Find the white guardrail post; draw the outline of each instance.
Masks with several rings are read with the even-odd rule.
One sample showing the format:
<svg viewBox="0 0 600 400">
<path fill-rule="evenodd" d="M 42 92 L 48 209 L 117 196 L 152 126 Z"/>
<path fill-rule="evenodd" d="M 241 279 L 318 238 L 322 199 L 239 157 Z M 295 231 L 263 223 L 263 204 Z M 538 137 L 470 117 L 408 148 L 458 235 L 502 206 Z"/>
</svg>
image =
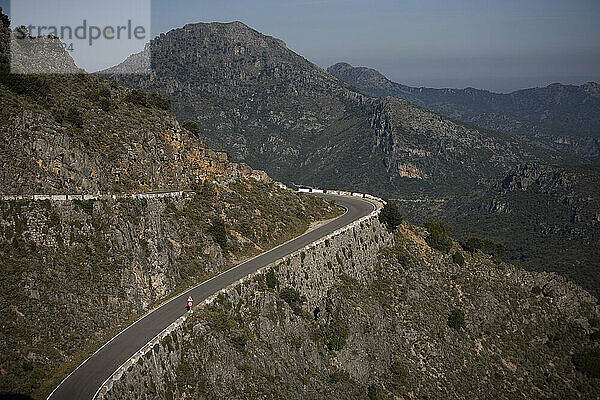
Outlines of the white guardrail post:
<svg viewBox="0 0 600 400">
<path fill-rule="evenodd" d="M 246 281 L 263 272 L 277 262 L 297 256 L 302 252 L 318 246 L 327 240 L 338 236 L 371 218 L 376 217 L 381 209 L 386 203 L 383 199 L 367 194 L 346 191 L 300 188 L 297 192 L 323 193 L 364 198 L 376 202 L 376 209 L 368 215 L 361 218 L 294 252 L 275 262 L 261 268 L 255 272 L 246 276 L 205 299 L 188 312 L 176 320 L 159 333 L 127 360 L 103 383 L 94 396 L 94 400 L 99 396 L 103 396 L 112 389 L 113 383 L 119 380 L 129 367 L 133 365 L 144 355 L 153 350 L 154 346 L 184 323 L 188 315 L 194 312 L 194 308 L 212 303 L 220 293 L 225 293 L 229 290 L 234 290 L 235 286 Z M 82 198 L 86 200 L 95 200 L 101 198 L 151 198 L 169 196 L 183 196 L 185 192 L 179 191 L 177 192 L 151 193 L 126 195 L 100 195 L 96 196 L 88 195 L 35 195 L 30 197 L 35 200 L 44 200 L 48 199 L 65 201 L 69 199 Z M 25 196 L 2 195 L 1 200 L 9 200 L 20 199 Z"/>
</svg>

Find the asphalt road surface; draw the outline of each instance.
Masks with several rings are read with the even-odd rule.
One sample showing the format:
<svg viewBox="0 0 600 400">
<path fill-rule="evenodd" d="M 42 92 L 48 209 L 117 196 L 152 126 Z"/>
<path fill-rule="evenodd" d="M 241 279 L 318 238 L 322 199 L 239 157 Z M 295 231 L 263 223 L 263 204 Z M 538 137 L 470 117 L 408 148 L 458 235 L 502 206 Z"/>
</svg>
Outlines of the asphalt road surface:
<svg viewBox="0 0 600 400">
<path fill-rule="evenodd" d="M 363 198 L 329 195 L 318 195 L 336 202 L 348 210 L 345 214 L 284 244 L 236 266 L 213 278 L 183 293 L 151 312 L 122 331 L 83 363 L 63 381 L 47 398 L 53 400 L 92 399 L 100 387 L 113 373 L 120 366 L 154 337 L 186 312 L 186 299 L 191 295 L 196 305 L 215 293 L 266 265 L 274 262 L 356 220 L 371 213 L 374 209 L 373 204 Z"/>
</svg>

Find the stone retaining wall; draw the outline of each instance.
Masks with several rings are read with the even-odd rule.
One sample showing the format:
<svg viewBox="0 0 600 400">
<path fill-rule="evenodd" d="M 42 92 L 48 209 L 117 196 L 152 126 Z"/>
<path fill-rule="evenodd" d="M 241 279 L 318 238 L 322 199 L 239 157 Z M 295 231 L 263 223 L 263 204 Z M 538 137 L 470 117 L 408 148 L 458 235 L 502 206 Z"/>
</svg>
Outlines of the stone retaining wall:
<svg viewBox="0 0 600 400">
<path fill-rule="evenodd" d="M 276 270 L 277 278 L 281 285 L 295 287 L 306 299 L 305 307 L 310 313 L 316 307 L 326 308 L 321 303 L 328 288 L 332 286 L 338 274 L 344 273 L 361 282 L 369 281 L 377 252 L 380 248 L 390 246 L 394 239 L 381 225 L 377 217 L 385 201 L 374 196 L 359 194 L 361 197 L 376 201 L 376 209 L 369 214 L 300 249 L 278 261 L 262 268 L 214 294 L 198 304 L 195 308 L 205 306 L 213 302 L 219 294 L 235 297 L 239 295 L 235 288 L 251 282 L 258 275 L 263 274 L 272 269 Z M 139 368 L 138 361 L 143 363 L 144 356 L 155 348 L 159 348 L 162 340 L 175 331 L 179 331 L 186 320 L 194 311 L 193 308 L 189 313 L 184 315 L 175 321 L 138 351 L 109 377 L 99 389 L 95 397 L 99 399 L 112 398 L 119 398 L 121 380 L 130 368 Z M 114 386 L 118 386 L 117 393 L 109 393 Z M 343 192 L 326 191 L 331 194 L 342 194 Z"/>
</svg>

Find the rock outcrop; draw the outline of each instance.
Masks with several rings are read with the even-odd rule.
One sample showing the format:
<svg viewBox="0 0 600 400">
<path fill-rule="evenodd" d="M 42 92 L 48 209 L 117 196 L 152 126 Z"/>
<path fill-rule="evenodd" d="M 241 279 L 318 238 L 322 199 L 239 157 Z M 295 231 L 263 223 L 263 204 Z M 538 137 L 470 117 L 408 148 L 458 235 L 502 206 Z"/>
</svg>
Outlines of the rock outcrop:
<svg viewBox="0 0 600 400">
<path fill-rule="evenodd" d="M 591 82 L 580 85 L 564 85 L 556 83 L 543 87 L 525 89 L 506 94 L 495 93 L 472 88 L 458 89 L 445 88 L 441 89 L 422 87 L 412 87 L 391 81 L 379 72 L 373 69 L 364 67 L 354 67 L 346 63 L 338 63 L 328 68 L 328 72 L 365 93 L 381 97 L 392 96 L 406 100 L 445 116 L 489 129 L 525 137 L 534 137 L 554 144 L 556 148 L 585 158 L 596 159 L 600 156 L 600 96 L 597 83 Z"/>
<path fill-rule="evenodd" d="M 387 196 L 403 193 L 440 192 L 460 192 L 463 188 L 450 184 L 492 179 L 523 161 L 541 159 L 552 160 L 562 157 L 556 152 L 525 144 L 521 140 L 458 123 L 408 103 L 393 99 L 379 99 L 358 92 L 289 49 L 279 40 L 262 34 L 239 22 L 190 24 L 157 37 L 150 42 L 144 51 L 102 74 L 127 86 L 157 91 L 173 97 L 173 112 L 180 122 L 190 119 L 199 123 L 201 137 L 213 148 L 226 148 L 233 158 L 265 171 L 275 179 L 288 183 L 293 182 L 321 187 L 335 187 Z M 138 56 L 151 57 L 153 72 L 149 76 L 123 74 Z"/>
<path fill-rule="evenodd" d="M 9 74 L 8 19 L 2 14 L 0 33 L 0 235 L 0 321 L 0 392 L 45 398 L 69 370 L 134 319 L 176 291 L 208 277 L 244 259 L 304 232 L 311 222 L 336 216 L 342 211 L 324 200 L 283 189 L 263 172 L 229 160 L 225 152 L 212 151 L 192 132 L 182 129 L 170 113 L 171 102 L 166 96 L 129 89 L 88 74 L 61 75 Z M 155 191 L 181 191 L 181 196 L 144 198 L 122 195 Z M 59 57 L 69 57 L 52 38 L 32 42 L 50 40 Z M 60 195 L 79 195 L 73 199 L 43 200 L 38 198 Z M 41 53 L 35 63 L 46 60 Z"/>
<path fill-rule="evenodd" d="M 366 398 L 520 398 L 594 398 L 598 396 L 597 369 L 586 363 L 599 355 L 597 340 L 600 312 L 596 299 L 565 278 L 553 274 L 528 272 L 479 252 L 469 253 L 454 242 L 448 254 L 428 247 L 426 230 L 403 223 L 395 234 L 395 244 L 390 243 L 391 236 L 374 220 L 362 227 L 349 231 L 314 249 L 275 264 L 260 274 L 218 295 L 210 304 L 198 308 L 185 322 L 129 368 L 105 395 L 104 399 L 118 399 L 125 395 L 133 399 L 195 398 L 200 399 L 233 398 L 336 398 L 343 399 Z"/>
</svg>

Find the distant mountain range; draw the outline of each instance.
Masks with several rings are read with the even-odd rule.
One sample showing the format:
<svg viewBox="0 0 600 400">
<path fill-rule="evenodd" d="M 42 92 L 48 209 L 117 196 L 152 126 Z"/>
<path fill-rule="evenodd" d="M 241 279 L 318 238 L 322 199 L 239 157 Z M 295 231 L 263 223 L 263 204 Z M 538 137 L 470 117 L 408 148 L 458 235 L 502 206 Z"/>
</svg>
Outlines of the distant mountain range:
<svg viewBox="0 0 600 400">
<path fill-rule="evenodd" d="M 502 133 L 487 131 L 447 119 L 408 102 L 396 99 L 381 99 L 360 93 L 292 51 L 281 40 L 263 35 L 239 22 L 231 23 L 191 24 L 164 34 L 151 41 L 144 52 L 130 57 L 123 63 L 102 73 L 125 85 L 163 93 L 173 98 L 173 112 L 181 122 L 190 118 L 200 125 L 200 134 L 212 148 L 225 149 L 236 159 L 268 172 L 274 178 L 288 182 L 371 191 L 386 195 L 413 193 L 461 193 L 476 182 L 493 182 L 522 161 L 562 162 L 564 156 L 548 147 L 527 142 Z M 153 73 L 149 76 L 122 73 L 137 71 L 138 60 L 151 54 Z"/>
<path fill-rule="evenodd" d="M 164 96 L 128 88 L 89 74 L 18 75 L 10 73 L 10 34 L 8 18 L 0 13 L 0 194 L 115 194 L 189 190 L 185 196 L 136 199 L 126 198 L 64 201 L 0 200 L 0 321 L 0 398 L 45 399 L 66 371 L 76 366 L 117 331 L 178 289 L 223 270 L 245 258 L 285 241 L 305 231 L 315 219 L 331 219 L 337 211 L 329 204 L 313 196 L 302 196 L 281 188 L 262 172 L 229 161 L 225 153 L 212 151 L 194 134 L 179 125 L 169 112 L 170 100 Z M 31 66 L 39 71 L 63 71 L 76 65 L 57 39 L 47 37 L 41 40 L 48 50 Z M 196 185 L 196 175 L 202 182 Z"/>
<path fill-rule="evenodd" d="M 506 94 L 502 94 L 472 88 L 460 89 L 437 89 L 422 87 L 412 87 L 391 81 L 379 72 L 373 69 L 364 67 L 354 67 L 346 63 L 338 63 L 328 68 L 328 72 L 363 92 L 380 97 L 392 96 L 406 100 L 445 116 L 489 129 L 530 138 L 534 137 L 551 141 L 557 148 L 566 150 L 587 158 L 596 158 L 600 156 L 600 84 L 593 82 L 578 86 L 555 83 L 546 87 L 525 89 Z"/>
<path fill-rule="evenodd" d="M 210 147 L 227 151 L 234 160 L 243 161 L 284 182 L 368 192 L 398 200 L 407 218 L 419 222 L 431 218 L 445 218 L 455 225 L 457 233 L 472 232 L 506 243 L 508 257 L 520 260 L 527 268 L 546 269 L 568 272 L 591 290 L 597 289 L 586 274 L 597 275 L 598 259 L 593 259 L 582 269 L 579 254 L 594 254 L 591 239 L 600 228 L 594 220 L 570 221 L 576 206 L 566 202 L 549 230 L 537 231 L 537 221 L 548 218 L 557 200 L 534 184 L 527 193 L 515 192 L 515 199 L 510 201 L 510 218 L 489 210 L 488 205 L 499 196 L 494 188 L 521 169 L 524 164 L 542 168 L 543 174 L 550 174 L 544 166 L 553 165 L 560 171 L 567 165 L 576 165 L 582 159 L 558 149 L 553 141 L 539 141 L 535 134 L 517 135 L 474 126 L 443 115 L 427 110 L 414 94 L 409 101 L 394 97 L 379 98 L 354 88 L 288 49 L 282 40 L 263 35 L 239 22 L 190 24 L 161 35 L 150 42 L 143 53 L 134 55 L 103 74 L 125 85 L 168 95 L 173 99 L 173 112 L 180 122 L 190 119 L 199 123 L 199 135 Z M 586 178 L 577 193 L 585 193 L 594 200 L 577 207 L 590 207 L 600 196 L 594 185 L 596 170 L 588 169 L 577 172 Z M 551 229 L 558 229 L 572 251 L 566 253 L 560 244 L 549 248 L 543 238 L 554 237 Z M 151 57 L 153 73 L 149 76 L 135 74 L 139 58 Z M 587 103 L 595 104 L 594 86 L 590 85 L 588 98 L 580 108 L 588 110 Z M 548 207 L 528 206 L 529 193 Z M 556 191 L 568 194 L 570 186 L 559 179 Z M 487 91 L 464 90 L 473 95 L 497 96 Z M 595 126 L 590 121 L 590 129 L 568 138 L 582 137 Z M 391 82 L 380 79 L 380 84 L 395 87 Z M 561 120 L 552 111 L 550 120 Z M 495 223 L 479 223 L 492 217 Z M 543 260 L 533 255 L 545 253 Z M 534 102 L 529 108 L 543 107 Z M 575 108 L 576 101 L 565 102 Z M 527 240 L 514 240 L 525 235 Z"/>
</svg>

